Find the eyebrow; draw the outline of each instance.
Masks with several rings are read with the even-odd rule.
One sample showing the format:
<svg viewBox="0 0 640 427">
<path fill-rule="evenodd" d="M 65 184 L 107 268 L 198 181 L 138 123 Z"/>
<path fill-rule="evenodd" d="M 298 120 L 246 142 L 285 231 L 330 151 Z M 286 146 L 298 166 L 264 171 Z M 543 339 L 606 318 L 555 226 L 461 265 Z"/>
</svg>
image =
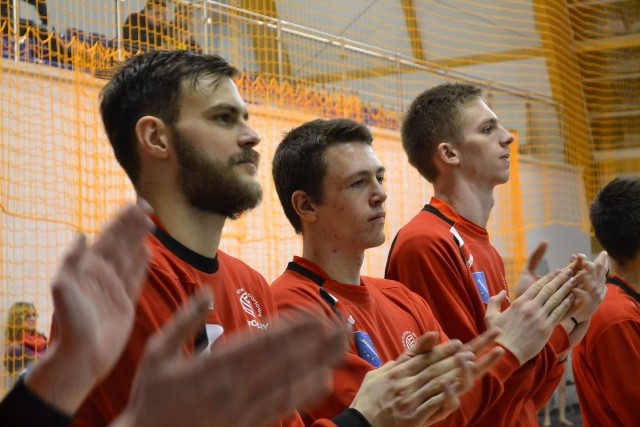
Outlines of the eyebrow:
<svg viewBox="0 0 640 427">
<path fill-rule="evenodd" d="M 368 176 L 370 174 L 370 170 L 361 170 L 350 175 L 345 179 L 349 180 L 358 177 Z M 386 171 L 386 168 L 383 166 L 381 166 L 376 169 L 375 173 L 376 175 L 378 174 Z"/>
<path fill-rule="evenodd" d="M 498 123 L 498 120 L 499 119 L 491 117 L 493 118 L 486 119 L 479 123 L 478 127 L 482 127 L 488 124 L 495 125 L 499 124 Z"/>
<path fill-rule="evenodd" d="M 246 109 L 242 109 L 242 110 L 235 105 L 227 103 L 220 103 L 214 105 L 207 109 L 207 112 L 211 113 L 215 112 L 224 111 L 228 111 L 235 115 L 242 115 L 245 120 L 249 119 L 249 114 Z"/>
</svg>

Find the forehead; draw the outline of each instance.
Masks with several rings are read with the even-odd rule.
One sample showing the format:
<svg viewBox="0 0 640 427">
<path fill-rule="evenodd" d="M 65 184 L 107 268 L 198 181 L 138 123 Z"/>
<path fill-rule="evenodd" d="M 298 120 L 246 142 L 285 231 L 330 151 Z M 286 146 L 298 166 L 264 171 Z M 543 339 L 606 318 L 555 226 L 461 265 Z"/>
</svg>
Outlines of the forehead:
<svg viewBox="0 0 640 427">
<path fill-rule="evenodd" d="M 497 119 L 496 115 L 487 105 L 482 99 L 478 99 L 468 103 L 461 107 L 460 114 L 460 123 L 463 129 L 474 127 L 490 119 Z"/>
<path fill-rule="evenodd" d="M 325 161 L 327 165 L 327 176 L 340 177 L 347 177 L 361 171 L 376 170 L 383 166 L 375 155 L 370 145 L 363 142 L 355 142 L 339 143 L 329 146 L 325 152 Z"/>
<path fill-rule="evenodd" d="M 181 112 L 208 109 L 223 104 L 236 108 L 241 111 L 246 111 L 246 104 L 240 95 L 236 86 L 232 79 L 226 76 L 209 76 L 199 78 L 195 85 L 191 80 L 183 81 L 181 91 Z"/>
</svg>

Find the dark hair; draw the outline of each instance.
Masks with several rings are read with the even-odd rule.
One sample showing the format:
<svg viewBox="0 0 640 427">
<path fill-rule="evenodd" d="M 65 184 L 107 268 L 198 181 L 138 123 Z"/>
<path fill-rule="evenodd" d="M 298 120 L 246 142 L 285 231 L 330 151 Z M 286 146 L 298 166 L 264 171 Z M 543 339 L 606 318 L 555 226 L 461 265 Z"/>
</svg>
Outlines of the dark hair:
<svg viewBox="0 0 640 427">
<path fill-rule="evenodd" d="M 318 119 L 306 123 L 294 129 L 287 133 L 275 151 L 272 167 L 272 173 L 276 189 L 285 214 L 297 233 L 302 233 L 302 224 L 292 204 L 291 198 L 294 192 L 300 190 L 305 191 L 314 202 L 323 203 L 322 182 L 327 170 L 324 154 L 329 146 L 336 144 L 357 142 L 371 145 L 373 139 L 371 133 L 367 127 L 357 122 L 347 119 L 336 119 L 330 120 Z"/>
<path fill-rule="evenodd" d="M 408 157 L 409 163 L 417 169 L 420 174 L 430 182 L 434 182 L 438 175 L 434 162 L 434 154 L 439 143 L 444 141 L 459 142 L 462 138 L 461 108 L 470 102 L 482 98 L 482 89 L 474 85 L 455 83 L 445 83 L 434 87 L 420 94 L 410 105 L 402 122 L 401 133 L 403 148 Z"/>
<path fill-rule="evenodd" d="M 596 237 L 608 253 L 610 257 L 620 263 L 634 259 L 640 251 L 640 177 L 620 177 L 614 179 L 599 192 L 590 207 L 590 216 Z"/>
<path fill-rule="evenodd" d="M 200 79 L 206 77 L 234 77 L 238 71 L 221 57 L 216 55 L 204 55 L 182 50 L 174 51 L 154 51 L 129 58 L 118 71 L 113 78 L 102 90 L 100 110 L 104 126 L 116 158 L 127 174 L 135 187 L 139 177 L 139 158 L 135 141 L 135 127 L 138 120 L 145 115 L 155 116 L 172 126 L 178 118 L 183 86 L 189 82 L 195 90 Z"/>
</svg>

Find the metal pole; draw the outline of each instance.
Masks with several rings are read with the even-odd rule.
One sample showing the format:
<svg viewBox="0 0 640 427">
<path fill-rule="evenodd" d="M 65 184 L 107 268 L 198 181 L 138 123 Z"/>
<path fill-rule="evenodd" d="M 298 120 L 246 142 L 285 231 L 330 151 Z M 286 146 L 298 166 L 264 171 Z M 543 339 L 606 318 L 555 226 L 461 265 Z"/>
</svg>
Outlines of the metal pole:
<svg viewBox="0 0 640 427">
<path fill-rule="evenodd" d="M 20 35 L 19 30 L 20 32 L 19 23 L 19 0 L 13 0 L 13 20 L 14 42 L 14 60 L 15 62 L 19 61 L 20 51 Z"/>
<path fill-rule="evenodd" d="M 278 68 L 278 77 L 279 84 L 283 84 L 284 68 L 283 57 L 282 36 L 282 32 L 281 23 L 280 19 L 277 23 L 277 46 Z"/>
<path fill-rule="evenodd" d="M 122 50 L 123 44 L 122 21 L 122 11 L 121 2 L 126 0 L 115 0 L 116 4 L 116 24 L 117 28 L 116 37 L 116 43 L 118 55 L 118 61 L 121 62 L 123 61 L 123 57 Z"/>
<path fill-rule="evenodd" d="M 211 23 L 211 19 L 208 14 L 208 9 L 207 0 L 202 0 L 202 14 L 203 36 L 203 52 L 209 54 L 209 26 Z"/>
</svg>

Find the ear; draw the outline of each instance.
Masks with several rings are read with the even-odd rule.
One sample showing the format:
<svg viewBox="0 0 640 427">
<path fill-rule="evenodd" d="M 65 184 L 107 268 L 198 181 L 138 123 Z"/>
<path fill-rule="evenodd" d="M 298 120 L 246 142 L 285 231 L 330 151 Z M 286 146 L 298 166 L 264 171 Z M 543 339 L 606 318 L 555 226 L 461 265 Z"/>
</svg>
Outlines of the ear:
<svg viewBox="0 0 640 427">
<path fill-rule="evenodd" d="M 291 197 L 291 201 L 293 208 L 299 217 L 302 223 L 309 222 L 315 222 L 317 219 L 317 212 L 315 204 L 311 199 L 307 193 L 301 190 L 296 190 Z"/>
<path fill-rule="evenodd" d="M 442 162 L 449 165 L 457 165 L 460 161 L 459 153 L 455 145 L 451 143 L 447 142 L 441 142 L 437 147 L 437 159 Z"/>
<path fill-rule="evenodd" d="M 141 151 L 152 157 L 159 159 L 163 159 L 168 156 L 171 139 L 170 130 L 168 126 L 159 118 L 152 116 L 142 116 L 137 122 L 135 128 L 136 137 Z"/>
</svg>

